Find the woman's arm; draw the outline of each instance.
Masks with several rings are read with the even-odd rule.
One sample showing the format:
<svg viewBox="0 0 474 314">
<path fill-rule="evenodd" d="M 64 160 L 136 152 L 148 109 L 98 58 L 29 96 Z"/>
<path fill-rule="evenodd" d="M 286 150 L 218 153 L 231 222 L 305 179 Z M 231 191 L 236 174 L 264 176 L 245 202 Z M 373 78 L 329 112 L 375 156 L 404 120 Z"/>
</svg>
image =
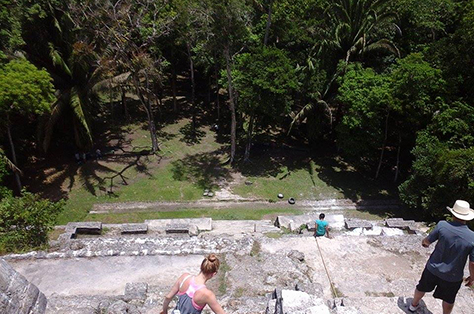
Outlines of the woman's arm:
<svg viewBox="0 0 474 314">
<path fill-rule="evenodd" d="M 207 290 L 206 293 L 206 302 L 214 313 L 217 314 L 226 314 L 226 313 L 218 302 L 213 292 L 209 290 Z"/>
<path fill-rule="evenodd" d="M 168 312 L 169 304 L 173 298 L 178 292 L 179 291 L 179 287 L 181 283 L 185 276 L 189 275 L 187 274 L 182 274 L 174 284 L 169 292 L 165 297 L 163 305 L 163 308 L 160 314 L 167 314 Z"/>
</svg>

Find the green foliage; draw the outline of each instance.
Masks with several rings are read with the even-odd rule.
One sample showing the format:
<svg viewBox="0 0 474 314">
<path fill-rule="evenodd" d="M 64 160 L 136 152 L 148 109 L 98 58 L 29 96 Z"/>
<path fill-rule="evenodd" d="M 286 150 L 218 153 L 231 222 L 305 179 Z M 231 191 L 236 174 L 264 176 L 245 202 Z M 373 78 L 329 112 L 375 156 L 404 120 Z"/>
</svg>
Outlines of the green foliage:
<svg viewBox="0 0 474 314">
<path fill-rule="evenodd" d="M 428 216 L 440 218 L 446 213 L 444 209 L 448 204 L 452 204 L 457 199 L 474 199 L 474 148 L 473 143 L 474 125 L 472 121 L 474 114 L 474 108 L 462 103 L 457 102 L 449 106 L 443 105 L 433 119 L 427 130 L 420 132 L 417 138 L 415 147 L 412 152 L 415 159 L 412 166 L 412 173 L 408 178 L 399 188 L 402 201 L 410 207 L 422 209 L 422 213 Z"/>
<path fill-rule="evenodd" d="M 0 201 L 0 253 L 22 251 L 37 248 L 48 243 L 48 232 L 51 230 L 57 216 L 62 209 L 64 203 L 60 202 L 54 203 L 44 199 L 40 199 L 37 195 L 23 191 L 22 196 L 20 197 L 7 196 Z"/>
<path fill-rule="evenodd" d="M 16 114 L 40 114 L 49 111 L 51 103 L 54 98 L 54 91 L 49 74 L 43 70 L 39 70 L 32 64 L 25 60 L 13 60 L 0 69 L 0 111 L 3 115 Z"/>
<path fill-rule="evenodd" d="M 256 49 L 253 53 L 245 53 L 236 57 L 235 66 L 233 73 L 235 88 L 239 95 L 239 105 L 242 112 L 249 115 L 258 115 L 259 118 L 267 118 L 274 119 L 288 113 L 290 108 L 291 100 L 291 94 L 297 87 L 297 83 L 295 70 L 291 63 L 291 61 L 282 50 L 276 48 L 266 47 Z"/>
<path fill-rule="evenodd" d="M 12 192 L 1 183 L 3 183 L 2 181 L 4 177 L 8 174 L 9 163 L 11 163 L 7 157 L 5 156 L 4 152 L 0 147 L 0 200 L 11 193 Z"/>
<path fill-rule="evenodd" d="M 393 68 L 391 74 L 395 98 L 394 109 L 407 117 L 411 117 L 410 122 L 419 124 L 419 119 L 433 113 L 434 101 L 438 95 L 444 92 L 444 86 L 445 82 L 442 78 L 440 70 L 433 67 L 425 61 L 423 55 L 419 53 L 413 53 L 402 59 L 399 59 Z"/>
<path fill-rule="evenodd" d="M 19 17 L 18 6 L 16 5 L 16 1 L 10 0 L 0 0 L 0 64 L 2 61 L 2 59 L 6 59 L 7 54 L 11 54 L 20 46 L 24 43 L 21 34 L 21 25 Z"/>
<path fill-rule="evenodd" d="M 337 129 L 337 138 L 339 146 L 343 150 L 346 155 L 373 163 L 379 154 L 378 150 L 383 145 L 384 135 L 385 121 L 393 101 L 390 77 L 386 75 L 378 74 L 369 68 L 365 69 L 359 64 L 354 64 L 349 67 L 345 75 L 339 80 L 340 86 L 338 94 L 338 101 L 342 102 L 346 107 L 346 113 Z"/>
</svg>

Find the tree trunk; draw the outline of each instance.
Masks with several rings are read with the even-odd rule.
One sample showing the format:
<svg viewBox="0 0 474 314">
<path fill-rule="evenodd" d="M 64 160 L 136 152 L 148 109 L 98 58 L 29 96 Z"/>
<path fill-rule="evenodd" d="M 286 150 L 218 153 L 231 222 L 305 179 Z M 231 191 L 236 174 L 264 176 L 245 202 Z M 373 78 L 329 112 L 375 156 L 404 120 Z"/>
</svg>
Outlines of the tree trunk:
<svg viewBox="0 0 474 314">
<path fill-rule="evenodd" d="M 194 68 L 194 64 L 191 53 L 191 48 L 189 42 L 187 42 L 187 50 L 189 59 L 190 67 L 190 75 L 192 91 L 191 95 L 192 111 L 192 132 L 193 136 L 195 136 L 196 124 L 196 114 L 195 93 L 195 89 Z"/>
<path fill-rule="evenodd" d="M 231 147 L 230 158 L 229 162 L 232 164 L 235 160 L 236 144 L 236 116 L 234 98 L 234 94 L 233 90 L 232 81 L 230 59 L 230 54 L 229 47 L 228 45 L 224 48 L 224 52 L 226 61 L 226 69 L 228 82 L 229 102 L 229 108 L 231 112 Z"/>
<path fill-rule="evenodd" d="M 15 149 L 11 134 L 11 125 L 9 120 L 9 116 L 7 114 L 7 124 L 6 122 L 7 130 L 7 134 L 11 149 L 12 157 L 12 161 L 17 168 L 18 166 Z M 16 185 L 18 189 L 18 193 L 21 193 L 22 187 L 22 186 L 19 173 L 17 171 L 13 171 Z"/>
<path fill-rule="evenodd" d="M 172 81 L 171 81 L 173 97 L 173 110 L 176 114 L 177 112 L 177 100 L 176 83 L 177 77 L 175 65 L 173 63 L 172 70 Z"/>
<path fill-rule="evenodd" d="M 397 182 L 399 173 L 399 163 L 400 159 L 401 143 L 402 142 L 401 133 L 399 133 L 399 137 L 397 153 L 396 163 L 395 170 L 394 182 Z"/>
<path fill-rule="evenodd" d="M 121 90 L 121 97 L 124 115 L 127 122 L 130 121 L 130 117 L 127 105 L 126 98 L 126 92 L 125 88 L 122 87 Z"/>
<path fill-rule="evenodd" d="M 250 159 L 250 154 L 252 139 L 253 133 L 254 121 L 255 119 L 253 115 L 251 115 L 249 119 L 249 123 L 247 133 L 247 140 L 244 157 L 244 162 L 248 162 Z"/>
<path fill-rule="evenodd" d="M 219 125 L 220 119 L 220 107 L 219 90 L 219 72 L 216 63 L 215 69 L 216 87 L 216 96 L 215 103 L 217 110 L 217 119 Z"/>
<path fill-rule="evenodd" d="M 140 89 L 138 78 L 134 77 L 134 82 L 137 93 L 139 97 L 140 101 L 144 107 L 147 114 L 150 135 L 152 142 L 152 152 L 153 154 L 157 152 L 159 150 L 158 143 L 156 135 L 156 128 L 154 120 L 153 112 L 151 106 L 151 104 L 149 98 L 145 99 L 144 95 Z M 148 86 L 148 79 L 146 79 L 147 83 Z"/>
<path fill-rule="evenodd" d="M 273 4 L 273 0 L 270 0 L 268 11 L 268 16 L 266 26 L 264 41 L 264 46 L 266 46 L 268 41 L 269 31 L 271 24 L 272 8 Z"/>
<path fill-rule="evenodd" d="M 383 160 L 384 152 L 386 144 L 388 133 L 388 128 L 389 112 L 388 112 L 386 117 L 385 130 L 384 140 L 383 143 L 380 157 L 376 173 L 375 178 L 377 179 L 379 175 L 381 167 Z"/>
</svg>

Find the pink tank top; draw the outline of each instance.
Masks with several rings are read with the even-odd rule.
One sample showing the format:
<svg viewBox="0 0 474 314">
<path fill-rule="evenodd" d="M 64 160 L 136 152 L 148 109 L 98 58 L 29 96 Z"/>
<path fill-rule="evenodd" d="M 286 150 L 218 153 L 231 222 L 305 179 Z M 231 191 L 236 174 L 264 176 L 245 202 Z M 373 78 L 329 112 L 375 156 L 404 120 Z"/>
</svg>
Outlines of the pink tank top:
<svg viewBox="0 0 474 314">
<path fill-rule="evenodd" d="M 194 276 L 190 275 L 188 275 L 188 276 L 184 278 L 180 285 L 179 289 L 181 289 L 184 283 L 191 277 L 188 289 L 184 292 L 178 291 L 179 302 L 177 302 L 182 304 L 180 305 L 186 307 L 186 305 L 182 303 L 188 303 L 190 298 L 190 300 L 195 310 L 201 311 L 206 306 L 200 306 L 194 302 L 194 294 L 199 290 L 205 287 L 205 285 L 198 285 L 195 283 Z M 186 295 L 189 299 L 184 296 Z M 183 296 L 184 298 L 181 297 Z"/>
</svg>

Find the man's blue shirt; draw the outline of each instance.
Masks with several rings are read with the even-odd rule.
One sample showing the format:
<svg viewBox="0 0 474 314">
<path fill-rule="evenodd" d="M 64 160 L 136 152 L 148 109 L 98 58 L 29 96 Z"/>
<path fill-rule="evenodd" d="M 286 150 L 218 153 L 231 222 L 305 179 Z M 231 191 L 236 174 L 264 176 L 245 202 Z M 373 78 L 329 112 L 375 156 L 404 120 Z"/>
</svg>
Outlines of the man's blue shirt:
<svg viewBox="0 0 474 314">
<path fill-rule="evenodd" d="M 328 222 L 323 220 L 319 220 L 319 219 L 315 221 L 315 222 L 317 226 L 316 231 L 316 235 L 319 236 L 324 236 L 326 232 L 326 227 L 328 226 Z"/>
<path fill-rule="evenodd" d="M 440 221 L 432 232 L 427 236 L 430 243 L 438 241 L 435 248 L 428 261 L 426 266 L 429 271 L 440 278 L 447 281 L 452 282 L 462 281 L 464 270 L 468 256 L 473 263 L 474 261 L 474 232 L 469 229 L 467 225 L 457 222 Z"/>
</svg>

